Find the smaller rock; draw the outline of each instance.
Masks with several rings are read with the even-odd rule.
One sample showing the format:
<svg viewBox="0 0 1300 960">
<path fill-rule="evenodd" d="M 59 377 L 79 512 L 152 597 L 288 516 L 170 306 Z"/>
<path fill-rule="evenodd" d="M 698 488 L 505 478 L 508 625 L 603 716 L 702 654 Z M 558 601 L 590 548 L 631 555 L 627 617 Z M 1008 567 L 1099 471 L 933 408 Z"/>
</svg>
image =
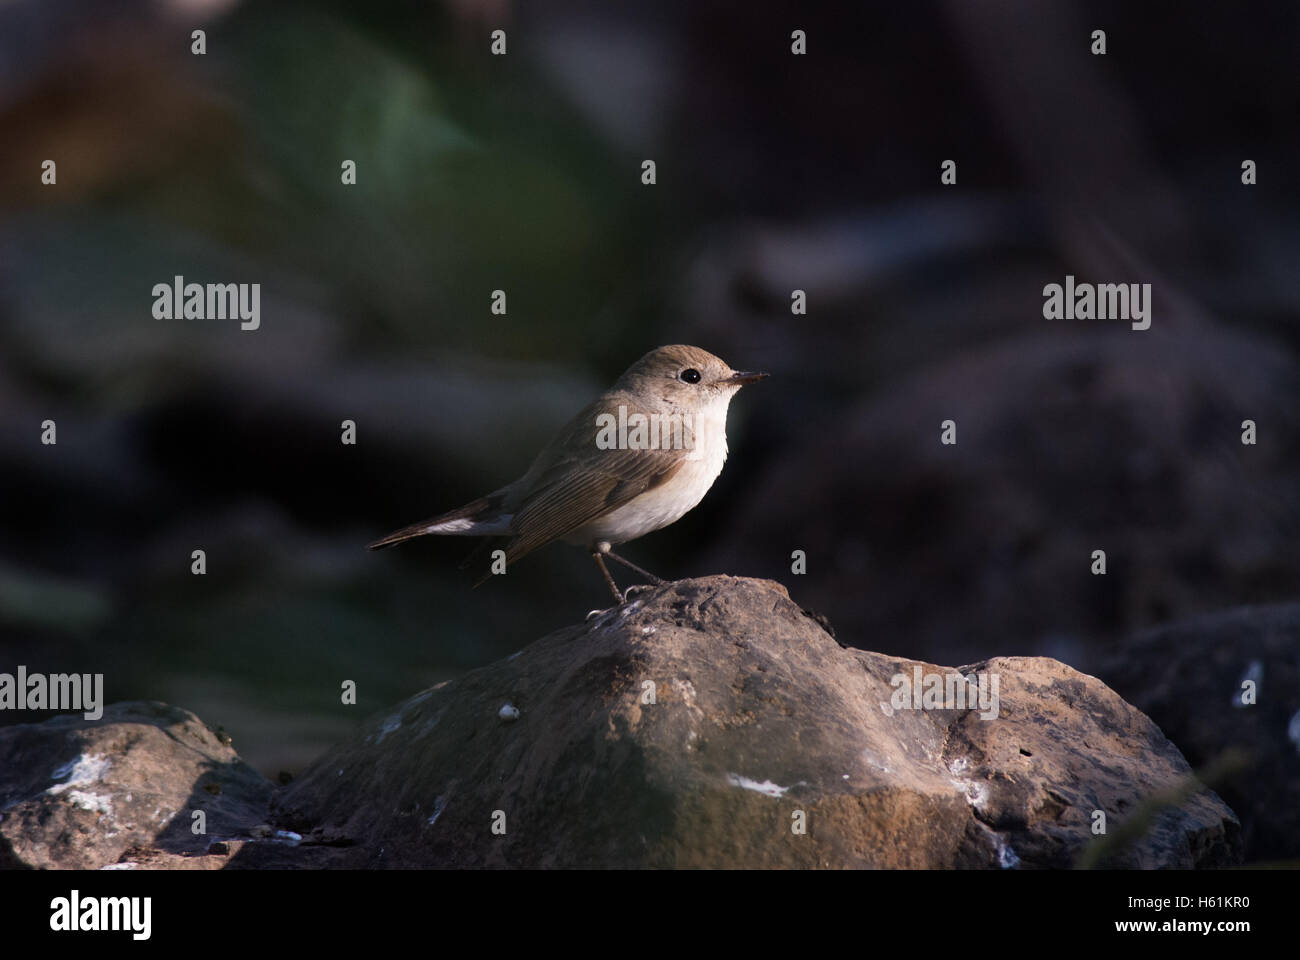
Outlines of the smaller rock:
<svg viewBox="0 0 1300 960">
<path fill-rule="evenodd" d="M 156 702 L 132 702 L 109 705 L 99 721 L 87 721 L 78 714 L 59 716 L 45 722 L 0 728 L 0 805 L 0 867 L 96 869 L 152 860 L 152 853 L 189 858 L 207 853 L 211 837 L 245 835 L 249 826 L 266 820 L 273 786 L 236 755 L 235 751 L 191 712 Z M 195 835 L 191 829 L 196 811 L 204 814 L 206 834 Z M 126 856 L 129 851 L 141 851 L 141 856 Z"/>
</svg>

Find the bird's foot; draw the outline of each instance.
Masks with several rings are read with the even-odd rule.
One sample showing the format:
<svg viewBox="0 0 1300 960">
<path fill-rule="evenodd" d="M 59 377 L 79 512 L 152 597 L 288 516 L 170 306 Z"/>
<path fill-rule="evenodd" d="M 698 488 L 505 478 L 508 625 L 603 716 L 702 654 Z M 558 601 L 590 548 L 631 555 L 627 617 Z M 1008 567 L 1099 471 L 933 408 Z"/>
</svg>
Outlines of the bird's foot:
<svg viewBox="0 0 1300 960">
<path fill-rule="evenodd" d="M 630 602 L 636 594 L 648 591 L 652 591 L 665 583 L 661 580 L 653 584 L 638 584 L 630 585 L 623 593 L 623 603 Z"/>
</svg>

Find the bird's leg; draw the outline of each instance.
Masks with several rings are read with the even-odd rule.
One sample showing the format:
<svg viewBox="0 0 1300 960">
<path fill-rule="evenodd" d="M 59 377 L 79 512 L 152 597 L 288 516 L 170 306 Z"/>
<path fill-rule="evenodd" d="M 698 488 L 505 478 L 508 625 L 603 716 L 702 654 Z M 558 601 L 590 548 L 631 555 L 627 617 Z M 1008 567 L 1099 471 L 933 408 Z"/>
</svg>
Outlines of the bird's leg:
<svg viewBox="0 0 1300 960">
<path fill-rule="evenodd" d="M 592 556 L 600 570 L 615 599 L 617 604 L 621 604 L 625 601 L 623 595 L 619 590 L 614 580 L 608 570 L 604 562 L 601 551 L 597 550 L 592 551 Z"/>
<path fill-rule="evenodd" d="M 605 547 L 600 552 L 611 559 L 633 570 L 637 573 L 647 578 L 655 585 L 662 585 L 665 581 L 646 570 L 612 552 L 609 548 L 608 543 L 602 542 L 596 548 Z"/>
</svg>

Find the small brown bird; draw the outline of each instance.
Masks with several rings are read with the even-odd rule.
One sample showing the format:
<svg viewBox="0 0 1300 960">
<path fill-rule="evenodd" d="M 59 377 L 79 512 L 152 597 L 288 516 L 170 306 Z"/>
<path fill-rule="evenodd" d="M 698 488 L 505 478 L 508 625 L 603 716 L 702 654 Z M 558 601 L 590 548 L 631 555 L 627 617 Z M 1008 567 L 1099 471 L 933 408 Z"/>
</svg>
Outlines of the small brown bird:
<svg viewBox="0 0 1300 960">
<path fill-rule="evenodd" d="M 522 478 L 448 513 L 398 530 L 369 545 L 373 550 L 424 535 L 506 537 L 503 547 L 507 565 L 556 540 L 588 548 L 617 602 L 625 600 L 603 561 L 606 556 L 661 584 L 660 578 L 611 552 L 611 545 L 627 542 L 675 522 L 700 502 L 720 473 L 727 455 L 725 420 L 729 402 L 742 385 L 767 377 L 766 373 L 738 372 L 714 355 L 694 346 L 676 345 L 654 349 L 634 363 L 608 391 L 574 417 L 539 454 Z M 483 557 L 495 541 L 488 539 L 465 563 Z"/>
</svg>

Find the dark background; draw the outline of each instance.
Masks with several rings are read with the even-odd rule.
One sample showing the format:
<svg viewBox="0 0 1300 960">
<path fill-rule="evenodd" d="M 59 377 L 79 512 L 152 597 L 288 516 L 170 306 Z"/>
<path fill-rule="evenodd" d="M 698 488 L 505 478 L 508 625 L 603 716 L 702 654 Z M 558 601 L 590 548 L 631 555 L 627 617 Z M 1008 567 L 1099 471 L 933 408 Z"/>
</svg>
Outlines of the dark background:
<svg viewBox="0 0 1300 960">
<path fill-rule="evenodd" d="M 507 654 L 609 602 L 588 557 L 552 546 L 476 590 L 456 566 L 471 542 L 431 538 L 375 555 L 364 544 L 391 529 L 451 508 L 517 477 L 555 429 L 650 347 L 684 341 L 773 376 L 732 403 L 729 465 L 697 511 L 622 551 L 667 578 L 726 572 L 778 579 L 853 645 L 955 666 L 998 655 L 1045 654 L 1122 685 L 1128 639 L 1146 627 L 1246 604 L 1300 599 L 1300 384 L 1298 4 L 993 2 L 822 5 L 468 0 L 444 3 L 15 2 L 0 10 L 0 670 L 105 672 L 107 699 L 165 699 L 229 731 L 242 755 L 268 775 L 297 770 L 372 710 Z M 262 329 L 241 333 L 237 321 L 153 320 L 151 287 L 179 273 L 188 281 L 261 283 Z M 1153 284 L 1153 328 L 1137 334 L 1122 320 L 1044 321 L 1042 288 L 1070 273 L 1081 282 Z M 339 706 L 342 680 L 359 683 L 359 707 Z M 508 30 L 508 55 L 489 56 L 490 31 Z M 957 420 L 958 446 L 939 445 L 939 423 Z M 1091 550 L 1107 550 L 1108 576 L 1089 574 Z M 792 289 L 807 290 L 808 316 L 790 315 Z M 58 161 L 58 186 L 39 184 L 43 159 Z M 39 444 L 43 419 L 58 421 L 58 445 Z M 790 55 L 792 29 L 808 32 L 808 55 Z M 1244 418 L 1258 422 L 1258 446 L 1239 443 Z M 358 422 L 358 445 L 340 444 L 342 419 Z M 657 161 L 658 185 L 640 184 L 641 160 Z M 195 548 L 207 550 L 207 576 L 189 574 Z M 340 184 L 342 160 L 357 161 L 357 186 Z M 207 55 L 189 53 L 194 28 L 207 30 Z M 957 186 L 939 184 L 945 159 L 958 162 Z M 1092 57 L 1090 31 L 1101 28 L 1110 52 Z M 508 292 L 507 316 L 488 311 L 496 288 Z M 807 551 L 807 575 L 791 575 L 792 550 Z M 1242 160 L 1257 162 L 1259 184 L 1241 184 Z"/>
</svg>

